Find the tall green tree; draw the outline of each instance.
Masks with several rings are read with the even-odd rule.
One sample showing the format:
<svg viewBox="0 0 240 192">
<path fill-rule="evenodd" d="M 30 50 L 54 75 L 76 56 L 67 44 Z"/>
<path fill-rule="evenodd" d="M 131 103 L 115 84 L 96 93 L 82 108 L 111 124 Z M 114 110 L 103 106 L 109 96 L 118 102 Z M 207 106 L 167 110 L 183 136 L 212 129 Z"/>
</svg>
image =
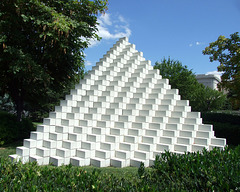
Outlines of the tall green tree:
<svg viewBox="0 0 240 192">
<path fill-rule="evenodd" d="M 155 69 L 159 69 L 161 74 L 163 78 L 165 78 L 169 79 L 169 82 L 172 88 L 180 89 L 179 90 L 179 94 L 181 95 L 181 99 L 185 100 L 189 100 L 191 106 L 193 111 L 202 111 L 200 112 L 220 109 L 225 105 L 226 101 L 226 97 L 223 93 L 216 90 L 213 90 L 209 88 L 206 88 L 196 80 L 196 77 L 192 70 L 189 70 L 186 65 L 181 65 L 183 64 L 179 61 L 175 60 L 171 60 L 170 58 L 166 59 L 165 58 L 160 62 L 156 62 L 154 66 Z"/>
<path fill-rule="evenodd" d="M 223 72 L 222 76 L 221 77 L 221 82 L 220 87 L 228 91 L 228 95 L 232 100 L 233 104 L 234 104 L 236 109 L 240 109 L 240 37 L 238 32 L 237 32 L 230 35 L 230 38 L 226 38 L 225 36 L 219 36 L 217 40 L 214 42 L 210 43 L 208 47 L 206 47 L 204 51 L 203 49 L 203 54 L 206 55 L 210 55 L 210 58 L 209 56 L 211 62 L 216 61 L 217 61 L 221 64 L 218 67 L 218 71 Z"/>
<path fill-rule="evenodd" d="M 35 108 L 58 99 L 66 89 L 68 89 L 79 80 L 84 71 L 83 50 L 88 47 L 89 41 L 92 38 L 100 39 L 97 35 L 97 13 L 106 11 L 107 5 L 107 0 L 1 0 L 0 5 L 0 86 L 1 95 L 8 94 L 15 105 L 19 120 L 21 119 L 23 110 L 30 106 Z"/>
</svg>

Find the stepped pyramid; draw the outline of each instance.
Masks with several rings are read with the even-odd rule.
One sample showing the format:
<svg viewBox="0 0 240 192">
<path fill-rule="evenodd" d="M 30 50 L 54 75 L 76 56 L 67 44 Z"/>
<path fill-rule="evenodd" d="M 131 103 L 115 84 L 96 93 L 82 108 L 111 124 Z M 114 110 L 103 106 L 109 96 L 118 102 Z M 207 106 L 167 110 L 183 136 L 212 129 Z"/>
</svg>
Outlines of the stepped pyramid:
<svg viewBox="0 0 240 192">
<path fill-rule="evenodd" d="M 61 101 L 60 106 L 55 107 L 55 112 L 50 112 L 49 118 L 45 118 L 42 125 L 37 125 L 37 131 L 31 133 L 30 139 L 24 139 L 24 146 L 16 147 L 16 154 L 9 157 L 17 160 L 21 159 L 24 163 L 30 161 L 36 161 L 41 165 L 52 163 L 57 166 L 71 164 L 78 166 L 84 166 L 91 165 L 101 167 L 112 166 L 116 167 L 137 166 L 142 162 L 147 166 L 152 165 L 156 155 L 160 154 L 166 150 L 172 152 L 181 154 L 185 152 L 195 152 L 204 149 L 210 150 L 215 147 L 222 148 L 227 144 L 225 139 L 215 137 L 212 125 L 202 124 L 202 120 L 199 112 L 191 112 L 191 108 L 187 100 L 181 100 L 177 89 L 171 89 L 168 79 L 162 79 L 159 70 L 153 69 L 150 61 L 144 59 L 142 52 L 137 51 L 134 44 L 130 44 L 127 38 L 121 38 L 93 68 L 77 86 L 67 95 L 65 100 Z"/>
</svg>

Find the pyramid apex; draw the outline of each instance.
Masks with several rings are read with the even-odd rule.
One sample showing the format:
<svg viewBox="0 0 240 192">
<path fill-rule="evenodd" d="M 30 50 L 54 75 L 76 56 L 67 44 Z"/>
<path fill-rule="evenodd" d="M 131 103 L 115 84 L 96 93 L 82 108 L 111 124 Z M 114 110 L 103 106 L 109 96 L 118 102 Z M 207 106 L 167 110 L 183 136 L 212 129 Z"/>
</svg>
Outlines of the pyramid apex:
<svg viewBox="0 0 240 192">
<path fill-rule="evenodd" d="M 120 41 L 127 41 L 128 43 L 128 37 L 123 37 L 118 40 Z"/>
</svg>

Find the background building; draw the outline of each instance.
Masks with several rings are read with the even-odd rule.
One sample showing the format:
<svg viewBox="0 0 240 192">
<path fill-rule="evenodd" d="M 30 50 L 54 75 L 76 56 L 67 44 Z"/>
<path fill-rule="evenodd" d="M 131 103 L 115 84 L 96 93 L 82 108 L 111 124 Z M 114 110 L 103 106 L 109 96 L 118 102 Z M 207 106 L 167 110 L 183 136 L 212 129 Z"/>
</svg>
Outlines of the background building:
<svg viewBox="0 0 240 192">
<path fill-rule="evenodd" d="M 198 82 L 203 84 L 204 86 L 209 87 L 213 89 L 218 90 L 217 84 L 220 82 L 221 82 L 221 80 L 220 75 L 208 74 L 209 75 L 203 74 L 198 74 L 200 75 L 196 75 L 196 78 Z"/>
</svg>

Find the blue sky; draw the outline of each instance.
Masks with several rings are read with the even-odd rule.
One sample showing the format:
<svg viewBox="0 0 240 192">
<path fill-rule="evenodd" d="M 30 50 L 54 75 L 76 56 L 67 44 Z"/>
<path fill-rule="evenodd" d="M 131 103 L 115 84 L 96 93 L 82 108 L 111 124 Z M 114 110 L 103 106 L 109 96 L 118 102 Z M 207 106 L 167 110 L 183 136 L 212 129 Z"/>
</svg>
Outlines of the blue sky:
<svg viewBox="0 0 240 192">
<path fill-rule="evenodd" d="M 196 74 L 205 74 L 209 72 L 217 71 L 218 62 L 210 63 L 209 56 L 201 54 L 203 49 L 211 42 L 216 41 L 219 36 L 223 35 L 227 37 L 234 32 L 240 32 L 240 0 L 109 0 L 108 9 L 104 15 L 99 15 L 98 20 L 100 24 L 98 33 L 103 39 L 99 42 L 93 41 L 90 47 L 85 50 L 86 57 L 85 65 L 87 70 L 90 70 L 103 56 L 119 38 L 126 36 L 129 38 L 129 42 L 136 45 L 136 49 L 142 52 L 145 59 L 151 61 L 152 65 L 157 61 L 161 61 L 164 57 L 179 60 Z"/>
</svg>

